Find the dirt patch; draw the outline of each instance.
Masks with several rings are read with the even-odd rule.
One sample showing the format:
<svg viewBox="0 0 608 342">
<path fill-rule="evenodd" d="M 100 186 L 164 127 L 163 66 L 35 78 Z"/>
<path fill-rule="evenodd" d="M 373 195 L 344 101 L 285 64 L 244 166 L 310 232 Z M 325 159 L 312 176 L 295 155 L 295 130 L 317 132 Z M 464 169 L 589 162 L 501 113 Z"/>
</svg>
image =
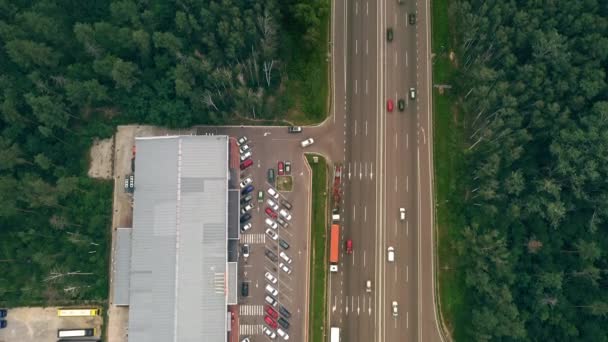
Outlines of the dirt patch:
<svg viewBox="0 0 608 342">
<path fill-rule="evenodd" d="M 82 317 L 57 317 L 57 307 L 49 307 L 45 308 L 39 307 L 22 307 L 8 309 L 7 321 L 8 323 L 5 329 L 0 330 L 0 341 L 5 342 L 53 342 L 57 341 L 57 330 L 62 329 L 87 328 L 92 328 L 96 329 L 96 336 L 100 336 L 100 328 L 102 324 L 102 316 Z"/>
<path fill-rule="evenodd" d="M 111 179 L 112 177 L 114 140 L 110 138 L 101 140 L 96 139 L 93 144 L 90 150 L 90 163 L 88 172 L 88 176 L 94 178 Z"/>
<path fill-rule="evenodd" d="M 277 190 L 280 191 L 288 192 L 292 191 L 293 187 L 293 180 L 291 176 L 278 176 L 277 179 Z"/>
</svg>

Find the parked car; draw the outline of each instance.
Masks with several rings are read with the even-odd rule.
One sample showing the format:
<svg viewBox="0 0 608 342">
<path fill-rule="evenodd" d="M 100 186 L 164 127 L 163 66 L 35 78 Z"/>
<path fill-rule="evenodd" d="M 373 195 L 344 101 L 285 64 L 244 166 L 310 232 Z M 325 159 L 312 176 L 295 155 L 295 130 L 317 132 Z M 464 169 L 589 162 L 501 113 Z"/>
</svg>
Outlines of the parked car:
<svg viewBox="0 0 608 342">
<path fill-rule="evenodd" d="M 277 165 L 278 167 L 278 175 L 284 175 L 284 165 L 283 161 L 279 161 Z"/>
<path fill-rule="evenodd" d="M 286 210 L 285 209 L 281 209 L 279 212 L 280 215 L 288 221 L 290 221 L 292 218 L 291 214 Z"/>
<path fill-rule="evenodd" d="M 277 322 L 285 329 L 289 329 L 290 324 L 289 323 L 285 318 L 281 317 L 280 317 Z"/>
<path fill-rule="evenodd" d="M 240 146 L 244 144 L 248 141 L 248 138 L 245 136 L 243 136 L 237 139 L 237 145 Z"/>
<path fill-rule="evenodd" d="M 242 154 L 249 150 L 250 149 L 249 145 L 245 144 L 243 145 L 239 148 L 240 155 L 241 154 Z"/>
<path fill-rule="evenodd" d="M 7 321 L 5 320 L 0 320 L 0 329 L 6 328 L 7 326 Z"/>
<path fill-rule="evenodd" d="M 264 319 L 265 323 L 272 328 L 275 329 L 278 327 L 277 323 L 270 317 L 269 316 L 265 316 Z"/>
<path fill-rule="evenodd" d="M 241 204 L 245 204 L 249 203 L 252 199 L 252 198 L 251 194 L 249 194 L 247 195 L 242 198 L 241 199 Z"/>
<path fill-rule="evenodd" d="M 285 272 L 285 273 L 290 274 L 291 274 L 292 271 L 290 267 L 281 262 L 280 264 L 279 262 L 279 268 Z"/>
<path fill-rule="evenodd" d="M 279 294 L 278 290 L 269 284 L 267 284 L 265 288 L 266 292 L 267 292 L 271 295 L 275 297 Z"/>
<path fill-rule="evenodd" d="M 249 159 L 252 155 L 251 151 L 246 151 L 245 153 L 241 154 L 240 158 L 241 162 L 247 160 L 245 159 Z"/>
<path fill-rule="evenodd" d="M 314 143 L 314 139 L 313 138 L 309 138 L 307 139 L 302 141 L 301 143 L 301 147 L 305 148 L 306 147 L 307 147 L 313 144 Z"/>
<path fill-rule="evenodd" d="M 269 272 L 266 272 L 265 274 L 265 278 L 270 282 L 273 284 L 276 284 L 278 280 L 277 279 L 276 277 Z"/>
<path fill-rule="evenodd" d="M 289 319 L 291 317 L 291 313 L 283 306 L 281 305 L 279 308 L 279 310 L 280 314 L 284 316 L 285 318 Z"/>
<path fill-rule="evenodd" d="M 289 161 L 285 161 L 285 173 L 286 175 L 290 175 L 291 173 L 291 162 Z"/>
<path fill-rule="evenodd" d="M 279 241 L 279 245 L 284 249 L 289 249 L 290 246 L 285 240 L 281 239 Z"/>
<path fill-rule="evenodd" d="M 301 126 L 292 126 L 288 127 L 288 133 L 301 133 L 303 130 Z"/>
<path fill-rule="evenodd" d="M 273 184 L 274 184 L 275 180 L 275 173 L 273 168 L 269 168 L 267 172 L 267 177 L 268 183 Z"/>
<path fill-rule="evenodd" d="M 266 218 L 265 221 L 266 225 L 275 230 L 279 227 L 278 226 L 277 223 L 270 218 Z"/>
<path fill-rule="evenodd" d="M 254 186 L 250 184 L 251 185 L 248 185 L 244 188 L 242 189 L 241 194 L 241 195 L 245 195 L 252 192 L 254 190 Z"/>
<path fill-rule="evenodd" d="M 249 294 L 249 284 L 246 282 L 242 282 L 241 293 L 243 297 L 247 297 Z"/>
<path fill-rule="evenodd" d="M 279 210 L 279 206 L 276 202 L 269 198 L 266 202 L 269 207 L 273 210 L 275 211 Z"/>
<path fill-rule="evenodd" d="M 258 203 L 264 202 L 263 201 L 264 197 L 264 193 L 261 189 L 258 193 Z"/>
<path fill-rule="evenodd" d="M 240 169 L 243 170 L 244 170 L 253 165 L 253 160 L 249 159 L 248 159 L 244 161 L 240 164 Z"/>
<path fill-rule="evenodd" d="M 273 231 L 273 230 L 269 228 L 264 232 L 273 240 L 277 240 L 278 238 L 278 234 Z"/>
<path fill-rule="evenodd" d="M 248 213 L 245 214 L 240 217 L 240 222 L 243 223 L 247 222 L 251 219 L 251 215 Z"/>
<path fill-rule="evenodd" d="M 265 326 L 264 325 L 263 330 L 264 334 L 270 338 L 271 339 L 275 339 L 276 337 L 276 333 L 274 332 L 269 328 Z"/>
<path fill-rule="evenodd" d="M 241 232 L 243 232 L 247 231 L 252 228 L 252 223 L 249 222 L 241 226 Z"/>
<path fill-rule="evenodd" d="M 279 194 L 278 193 L 275 189 L 271 188 L 269 188 L 268 190 L 267 188 L 267 193 L 275 199 L 278 199 L 279 198 Z"/>
<path fill-rule="evenodd" d="M 282 250 L 279 254 L 280 257 L 289 264 L 293 263 L 292 262 L 292 259 L 284 252 Z"/>
<path fill-rule="evenodd" d="M 278 261 L 278 258 L 276 254 L 270 250 L 269 249 L 265 249 L 265 253 L 266 257 L 268 257 L 271 261 L 276 262 Z"/>
<path fill-rule="evenodd" d="M 277 213 L 270 208 L 268 206 L 265 210 L 265 213 L 272 218 L 275 219 L 277 218 Z"/>
<path fill-rule="evenodd" d="M 280 224 L 283 228 L 288 228 L 289 224 L 289 223 L 285 221 L 285 220 L 280 217 L 277 217 L 276 222 Z"/>
<path fill-rule="evenodd" d="M 271 318 L 276 319 L 279 317 L 278 312 L 275 310 L 270 306 L 266 305 L 265 307 L 265 311 Z"/>
<path fill-rule="evenodd" d="M 241 181 L 240 184 L 240 188 L 242 189 L 246 187 L 246 186 L 251 184 L 253 181 L 251 177 L 247 177 Z"/>
<path fill-rule="evenodd" d="M 0 309 L 0 318 L 3 318 L 7 316 L 7 309 Z"/>
<path fill-rule="evenodd" d="M 248 244 L 244 244 L 242 247 L 242 253 L 244 258 L 248 258 L 250 254 L 250 245 Z"/>
<path fill-rule="evenodd" d="M 287 210 L 291 210 L 292 208 L 292 204 L 285 200 L 281 200 L 280 202 L 282 206 L 286 208 Z"/>
<path fill-rule="evenodd" d="M 255 207 L 254 206 L 254 205 L 250 203 L 246 205 L 241 209 L 241 214 L 244 214 L 248 212 Z"/>
<path fill-rule="evenodd" d="M 289 336 L 287 332 L 280 328 L 279 327 L 276 331 L 277 334 L 285 340 L 289 340 Z"/>
<path fill-rule="evenodd" d="M 276 306 L 277 304 L 278 303 L 276 299 L 268 295 L 265 298 L 265 300 L 269 305 Z"/>
</svg>

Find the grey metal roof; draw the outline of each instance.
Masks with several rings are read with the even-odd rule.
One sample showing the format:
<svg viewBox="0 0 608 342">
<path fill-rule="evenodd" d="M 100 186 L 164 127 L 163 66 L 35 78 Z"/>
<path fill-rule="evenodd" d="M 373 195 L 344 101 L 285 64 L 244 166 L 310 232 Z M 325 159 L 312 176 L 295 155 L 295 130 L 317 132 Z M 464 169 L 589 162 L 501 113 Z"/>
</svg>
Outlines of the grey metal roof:
<svg viewBox="0 0 608 342">
<path fill-rule="evenodd" d="M 164 137 L 136 138 L 136 162 L 131 269 L 129 326 L 129 342 L 175 342 L 226 341 L 226 320 L 227 300 L 226 296 L 228 179 L 228 136 L 168 136 Z"/>
<path fill-rule="evenodd" d="M 238 286 L 237 282 L 238 266 L 238 262 L 228 262 L 228 274 L 227 281 L 228 279 L 227 288 L 228 293 L 227 299 L 228 305 L 236 305 L 238 300 Z"/>
<path fill-rule="evenodd" d="M 116 248 L 113 268 L 114 272 L 113 283 L 113 304 L 121 306 L 129 305 L 129 293 L 131 252 L 132 230 L 131 228 L 117 228 L 116 243 L 115 249 Z"/>
</svg>

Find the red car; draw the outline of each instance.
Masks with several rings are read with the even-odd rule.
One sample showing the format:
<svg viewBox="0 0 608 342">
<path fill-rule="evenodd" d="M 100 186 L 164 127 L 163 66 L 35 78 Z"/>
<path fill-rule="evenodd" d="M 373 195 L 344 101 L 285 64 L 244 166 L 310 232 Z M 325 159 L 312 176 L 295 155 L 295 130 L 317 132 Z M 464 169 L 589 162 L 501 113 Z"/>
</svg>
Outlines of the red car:
<svg viewBox="0 0 608 342">
<path fill-rule="evenodd" d="M 353 250 L 352 249 L 352 241 L 353 240 L 349 239 L 347 240 L 346 241 L 346 253 L 348 254 L 352 254 Z"/>
<path fill-rule="evenodd" d="M 264 320 L 271 328 L 276 329 L 277 327 L 277 323 L 270 317 L 265 315 Z"/>
<path fill-rule="evenodd" d="M 267 305 L 265 311 L 266 313 L 274 319 L 277 319 L 278 317 L 278 313 L 271 307 Z"/>
<path fill-rule="evenodd" d="M 387 101 L 387 108 L 388 112 L 392 112 L 394 108 L 394 105 L 392 100 L 390 99 L 388 100 Z"/>
<path fill-rule="evenodd" d="M 244 170 L 249 167 L 253 165 L 253 160 L 249 159 L 248 159 L 244 161 L 240 164 L 240 169 L 243 170 Z"/>
<path fill-rule="evenodd" d="M 284 165 L 283 161 L 279 161 L 278 164 L 278 175 L 284 175 Z"/>
<path fill-rule="evenodd" d="M 272 209 L 268 207 L 265 209 L 265 213 L 272 218 L 275 219 L 277 218 L 277 213 L 272 210 Z"/>
</svg>

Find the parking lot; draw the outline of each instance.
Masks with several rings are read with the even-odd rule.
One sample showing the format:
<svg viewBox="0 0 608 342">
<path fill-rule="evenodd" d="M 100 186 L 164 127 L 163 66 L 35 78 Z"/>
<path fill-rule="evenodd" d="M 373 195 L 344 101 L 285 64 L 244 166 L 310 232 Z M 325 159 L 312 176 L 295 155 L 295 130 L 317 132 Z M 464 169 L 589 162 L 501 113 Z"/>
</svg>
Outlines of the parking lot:
<svg viewBox="0 0 608 342">
<path fill-rule="evenodd" d="M 264 330 L 268 329 L 270 335 L 276 334 L 276 340 L 284 340 L 286 334 L 290 341 L 306 341 L 305 317 L 308 300 L 308 256 L 310 216 L 309 194 L 311 176 L 306 164 L 300 142 L 306 136 L 299 134 L 283 134 L 279 137 L 275 130 L 265 131 L 258 128 L 228 128 L 220 132 L 215 128 L 213 134 L 228 134 L 235 146 L 239 137 L 247 136 L 248 140 L 240 146 L 247 145 L 251 155 L 246 165 L 252 164 L 240 172 L 240 181 L 251 179 L 251 184 L 243 184 L 243 189 L 252 184 L 253 188 L 250 192 L 241 195 L 241 208 L 246 208 L 248 203 L 252 208 L 246 212 L 252 217 L 240 226 L 251 224 L 251 228 L 241 232 L 240 242 L 239 293 L 239 342 L 248 337 L 251 342 L 267 341 Z M 250 254 L 245 258 L 243 248 L 247 244 Z M 278 190 L 274 197 L 267 189 Z M 230 149 L 241 155 L 237 146 Z M 281 128 L 281 133 L 286 133 L 287 128 Z M 270 168 L 273 176 L 269 175 Z"/>
<path fill-rule="evenodd" d="M 92 328 L 96 329 L 96 336 L 99 336 L 102 322 L 102 316 L 82 317 L 57 317 L 57 307 L 38 308 L 38 307 L 9 308 L 6 319 L 8 323 L 7 327 L 0 330 L 0 342 L 57 342 L 58 329 L 77 329 Z"/>
</svg>

